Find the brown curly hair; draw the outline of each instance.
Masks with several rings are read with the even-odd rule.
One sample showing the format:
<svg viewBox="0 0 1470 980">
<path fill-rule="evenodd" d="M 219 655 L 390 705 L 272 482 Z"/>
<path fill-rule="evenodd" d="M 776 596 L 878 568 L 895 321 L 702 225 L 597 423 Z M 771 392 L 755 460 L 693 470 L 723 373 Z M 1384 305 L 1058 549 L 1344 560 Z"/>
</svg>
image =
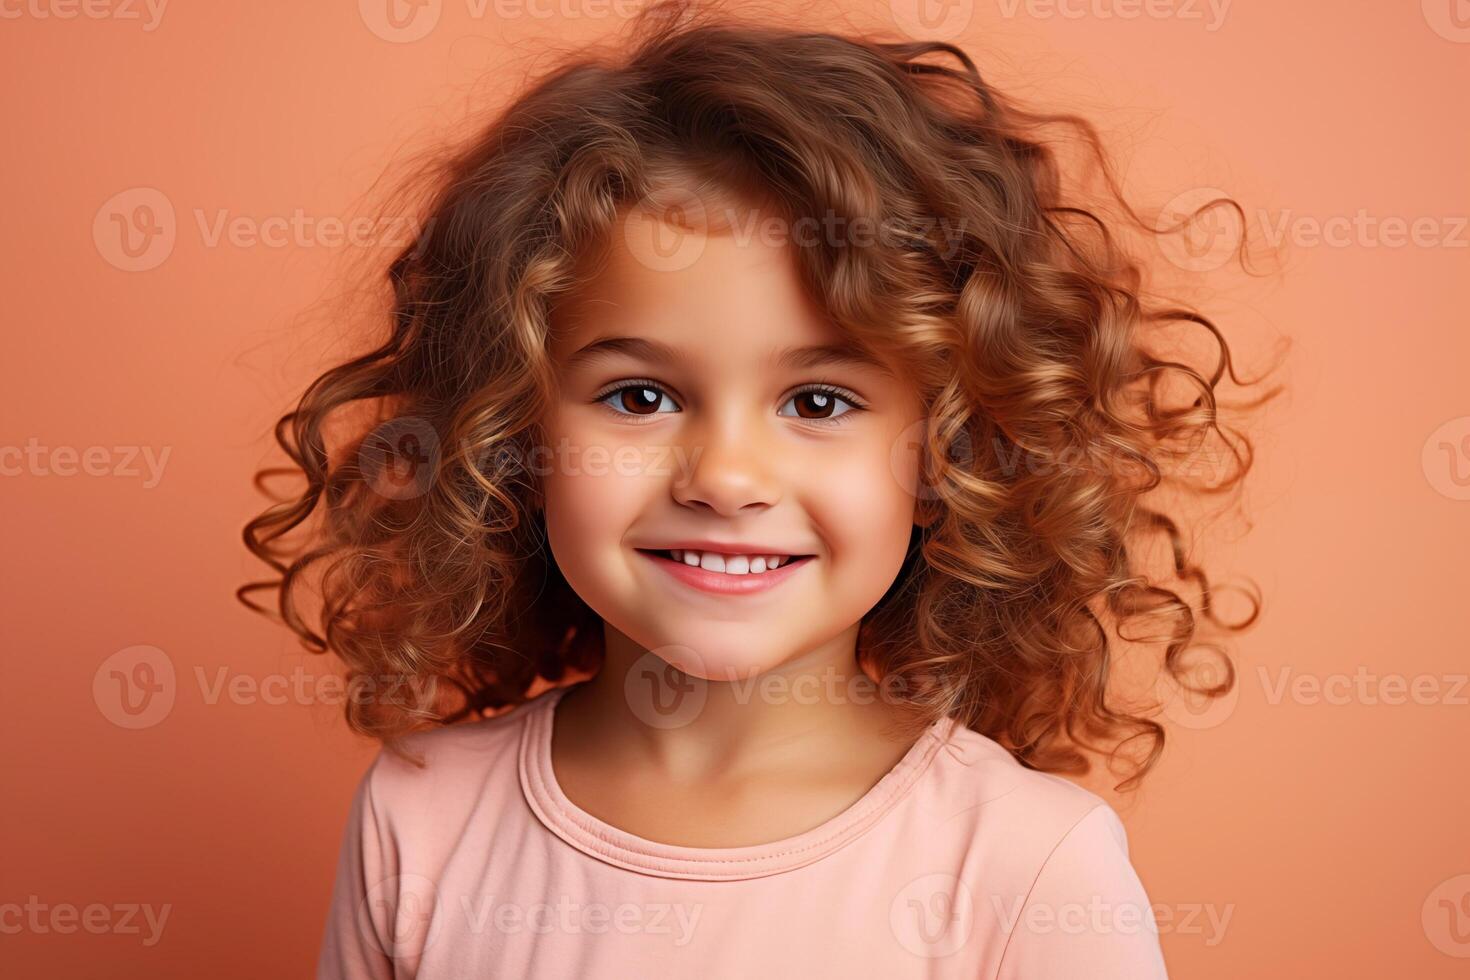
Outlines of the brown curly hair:
<svg viewBox="0 0 1470 980">
<path fill-rule="evenodd" d="M 547 344 L 552 305 L 577 286 L 577 259 L 604 244 L 624 211 L 681 179 L 772 202 L 790 219 L 833 214 L 910 232 L 860 248 L 820 241 L 798 249 L 803 283 L 853 341 L 902 360 L 927 405 L 926 509 L 898 578 L 861 625 L 858 654 L 866 670 L 900 679 L 916 727 L 948 714 L 1006 746 L 1026 766 L 1052 772 L 1088 772 L 1086 749 L 1143 739 L 1148 752 L 1118 789 L 1137 783 L 1163 750 L 1163 725 L 1117 706 L 1107 625 L 1155 615 L 1170 620 L 1162 666 L 1185 687 L 1215 697 L 1232 688 L 1232 666 L 1201 692 L 1182 662 L 1200 624 L 1189 601 L 1144 573 L 1129 545 L 1140 535 L 1163 535 L 1172 548 L 1173 574 L 1198 586 L 1200 615 L 1222 630 L 1244 629 L 1261 609 L 1230 625 L 1217 618 L 1205 573 L 1187 559 L 1180 527 L 1154 499 L 1168 489 L 1220 494 L 1251 468 L 1250 440 L 1221 426 L 1215 388 L 1234 371 L 1228 344 L 1210 319 L 1182 306 L 1145 304 L 1144 267 L 1115 234 L 1119 225 L 1063 195 L 1060 157 L 1044 138 L 1050 126 L 1076 133 L 1129 224 L 1159 234 L 1124 201 L 1094 126 L 1078 116 L 1027 111 L 986 83 L 965 51 L 945 42 L 885 42 L 746 22 L 667 2 L 641 13 L 630 45 L 582 49 L 539 78 L 485 129 L 436 165 L 422 229 L 390 264 L 391 326 L 381 346 L 324 372 L 274 428 L 294 467 L 259 471 L 305 475 L 305 490 L 282 497 L 245 527 L 245 544 L 281 576 L 241 587 L 240 601 L 270 615 L 250 595 L 275 589 L 281 618 L 313 652 L 335 651 L 353 677 L 406 679 L 415 698 L 348 698 L 347 719 L 354 730 L 384 739 L 523 703 L 542 684 L 598 670 L 603 623 L 565 583 L 547 549 L 534 475 L 524 466 L 555 385 Z M 1209 373 L 1150 349 L 1169 323 L 1204 328 L 1219 352 Z M 1214 435 L 1232 466 L 1222 479 L 1202 484 L 1189 464 Z M 320 567 L 320 632 L 306 626 L 297 598 L 309 568 Z M 328 416 L 359 403 L 374 413 L 328 450 Z M 1187 382 L 1184 404 L 1165 405 L 1166 377 Z M 383 482 L 406 453 L 417 461 L 406 482 Z M 283 540 L 323 506 L 304 546 Z"/>
</svg>

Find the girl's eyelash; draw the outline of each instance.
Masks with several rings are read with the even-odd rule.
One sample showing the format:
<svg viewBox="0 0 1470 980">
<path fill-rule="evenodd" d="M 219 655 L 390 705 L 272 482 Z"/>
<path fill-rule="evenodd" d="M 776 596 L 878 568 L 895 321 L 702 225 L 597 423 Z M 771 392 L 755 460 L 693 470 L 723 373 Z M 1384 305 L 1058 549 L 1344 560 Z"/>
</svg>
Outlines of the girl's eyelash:
<svg viewBox="0 0 1470 980">
<path fill-rule="evenodd" d="M 792 391 L 788 398 L 811 392 L 818 392 L 839 397 L 850 405 L 854 411 L 865 411 L 868 405 L 849 389 L 825 381 L 815 381 L 800 386 Z M 650 378 L 634 378 L 620 381 L 606 387 L 592 398 L 593 403 L 602 404 L 611 396 L 631 388 L 650 388 L 668 395 L 666 386 Z M 842 424 L 843 417 L 848 413 L 842 415 L 823 419 L 805 419 L 801 421 L 822 425 L 833 425 Z M 620 416 L 628 417 L 630 413 L 619 413 Z M 617 411 L 609 406 L 610 411 Z"/>
<path fill-rule="evenodd" d="M 611 395 L 629 388 L 646 387 L 666 391 L 663 385 L 651 379 L 643 378 L 633 378 L 619 381 L 607 386 L 592 397 L 591 401 L 595 403 L 604 401 Z"/>
<path fill-rule="evenodd" d="M 861 412 L 867 410 L 867 405 L 849 390 L 839 386 L 824 382 L 812 382 L 799 387 L 791 393 L 793 397 L 799 395 L 812 392 L 819 392 L 835 396 L 840 398 L 851 406 L 853 411 Z M 849 413 L 843 413 L 843 415 L 824 419 L 804 419 L 803 421 L 817 424 L 832 425 L 842 424 L 844 417 Z"/>
</svg>

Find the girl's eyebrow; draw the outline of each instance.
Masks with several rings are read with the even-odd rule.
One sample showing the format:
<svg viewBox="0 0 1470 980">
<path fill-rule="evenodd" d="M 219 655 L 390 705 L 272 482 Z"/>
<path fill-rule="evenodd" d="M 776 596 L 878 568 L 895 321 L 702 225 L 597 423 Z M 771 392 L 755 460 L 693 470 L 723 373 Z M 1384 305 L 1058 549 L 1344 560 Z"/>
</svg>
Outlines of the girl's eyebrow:
<svg viewBox="0 0 1470 980">
<path fill-rule="evenodd" d="M 564 364 L 571 369 L 607 357 L 622 355 L 665 366 L 679 362 L 683 357 L 677 349 L 663 343 L 645 338 L 623 337 L 609 337 L 593 340 L 568 356 Z M 811 368 L 833 365 L 844 365 L 867 368 L 890 377 L 892 372 L 881 360 L 856 345 L 813 345 L 796 348 L 786 348 L 775 360 L 776 367 L 789 368 Z"/>
</svg>

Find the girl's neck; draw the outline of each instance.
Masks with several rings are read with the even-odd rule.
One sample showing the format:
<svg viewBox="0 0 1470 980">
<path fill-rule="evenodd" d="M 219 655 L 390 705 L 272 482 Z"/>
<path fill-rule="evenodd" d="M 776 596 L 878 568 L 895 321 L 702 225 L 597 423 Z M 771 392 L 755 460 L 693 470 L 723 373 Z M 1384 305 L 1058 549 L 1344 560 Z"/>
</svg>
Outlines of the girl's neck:
<svg viewBox="0 0 1470 980">
<path fill-rule="evenodd" d="M 757 778 L 766 773 L 821 769 L 826 775 L 855 764 L 860 782 L 867 769 L 876 768 L 874 782 L 906 751 L 913 739 L 904 740 L 891 726 L 899 711 L 856 663 L 857 625 L 832 641 L 765 674 L 729 680 L 706 681 L 680 674 L 610 627 L 606 631 L 606 655 L 600 673 L 566 693 L 557 711 L 557 740 L 564 759 L 592 752 L 614 769 L 691 785 Z"/>
<path fill-rule="evenodd" d="M 787 839 L 818 827 L 851 807 L 898 765 L 915 743 L 890 729 L 896 710 L 855 664 L 855 632 L 760 677 L 726 682 L 701 682 L 677 674 L 610 629 L 607 657 L 598 675 L 566 692 L 555 707 L 551 744 L 551 765 L 563 794 L 582 810 L 628 833 L 665 844 L 711 848 L 745 847 Z M 684 688 L 680 702 L 670 680 Z"/>
</svg>

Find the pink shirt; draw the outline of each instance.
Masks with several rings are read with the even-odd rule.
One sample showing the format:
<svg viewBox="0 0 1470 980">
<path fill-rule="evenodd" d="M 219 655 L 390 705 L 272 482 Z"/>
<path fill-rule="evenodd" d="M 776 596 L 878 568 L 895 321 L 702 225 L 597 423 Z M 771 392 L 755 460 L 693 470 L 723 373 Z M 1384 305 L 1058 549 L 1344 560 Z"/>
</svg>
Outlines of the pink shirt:
<svg viewBox="0 0 1470 980">
<path fill-rule="evenodd" d="M 842 976 L 1149 980 L 1166 977 L 1150 902 L 1128 858 L 1126 834 L 1117 814 L 1101 798 L 1060 777 L 1028 770 L 993 740 L 945 719 L 930 728 L 891 771 L 847 810 L 806 833 L 766 845 L 712 849 L 665 845 L 628 834 L 578 808 L 561 792 L 551 766 L 550 737 L 559 687 L 504 715 L 412 736 L 408 748 L 428 761 L 424 770 L 382 752 L 359 785 L 345 834 L 318 970 L 323 978 L 625 978 L 630 977 L 773 978 Z"/>
</svg>

